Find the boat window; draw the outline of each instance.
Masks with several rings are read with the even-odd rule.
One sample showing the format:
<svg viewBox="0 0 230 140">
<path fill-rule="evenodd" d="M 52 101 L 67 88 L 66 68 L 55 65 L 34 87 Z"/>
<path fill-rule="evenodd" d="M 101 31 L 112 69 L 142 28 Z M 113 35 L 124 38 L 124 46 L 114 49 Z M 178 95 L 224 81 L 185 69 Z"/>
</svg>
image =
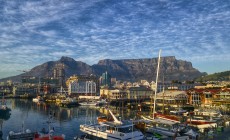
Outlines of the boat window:
<svg viewBox="0 0 230 140">
<path fill-rule="evenodd" d="M 110 126 L 107 126 L 107 130 L 115 130 L 115 128 Z"/>
<path fill-rule="evenodd" d="M 123 128 L 118 128 L 118 131 L 124 133 L 129 133 L 135 131 L 137 131 L 135 127 L 131 126 Z"/>
</svg>

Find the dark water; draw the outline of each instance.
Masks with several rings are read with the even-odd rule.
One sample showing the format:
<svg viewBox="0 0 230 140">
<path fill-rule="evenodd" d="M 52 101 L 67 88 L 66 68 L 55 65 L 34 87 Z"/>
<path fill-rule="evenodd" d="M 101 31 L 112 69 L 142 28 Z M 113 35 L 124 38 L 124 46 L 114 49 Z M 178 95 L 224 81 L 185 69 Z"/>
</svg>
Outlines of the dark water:
<svg viewBox="0 0 230 140">
<path fill-rule="evenodd" d="M 96 122 L 96 117 L 102 115 L 102 113 L 107 110 L 104 108 L 89 107 L 85 107 L 65 108 L 61 108 L 53 104 L 46 104 L 44 103 L 38 104 L 26 99 L 7 99 L 7 106 L 11 108 L 10 117 L 0 118 L 1 126 L 3 134 L 2 138 L 5 140 L 10 131 L 18 132 L 22 130 L 22 124 L 25 130 L 29 129 L 33 131 L 41 131 L 43 127 L 48 131 L 48 126 L 47 122 L 49 117 L 50 112 L 55 115 L 53 120 L 50 127 L 54 127 L 55 134 L 64 134 L 68 140 L 74 139 L 74 136 L 78 136 L 82 134 L 79 129 L 79 125 L 91 122 Z M 128 116 L 130 112 L 126 110 L 122 111 L 121 115 Z"/>
</svg>

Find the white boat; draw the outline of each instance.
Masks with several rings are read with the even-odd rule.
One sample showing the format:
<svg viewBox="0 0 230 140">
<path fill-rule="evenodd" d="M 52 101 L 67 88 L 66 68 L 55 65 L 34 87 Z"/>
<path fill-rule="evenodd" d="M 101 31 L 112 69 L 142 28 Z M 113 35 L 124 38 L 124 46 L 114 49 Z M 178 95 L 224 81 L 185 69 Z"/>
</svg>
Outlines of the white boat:
<svg viewBox="0 0 230 140">
<path fill-rule="evenodd" d="M 102 99 L 96 102 L 98 103 L 96 104 L 100 105 L 104 105 L 108 103 L 105 99 Z"/>
<path fill-rule="evenodd" d="M 171 115 L 181 115 L 188 114 L 188 111 L 186 110 L 182 110 L 184 109 L 180 108 L 177 110 L 172 110 L 168 113 Z"/>
<path fill-rule="evenodd" d="M 42 97 L 41 96 L 37 96 L 35 99 L 34 97 L 32 101 L 35 102 L 39 102 L 44 101 Z"/>
<path fill-rule="evenodd" d="M 183 139 L 184 140 L 190 140 L 189 136 L 188 135 L 186 136 L 187 135 L 184 136 L 179 134 L 179 131 L 176 129 L 171 129 L 170 127 L 164 126 L 162 126 L 166 124 L 164 124 L 160 126 L 159 125 L 161 124 L 157 124 L 158 126 L 147 128 L 147 131 L 145 132 L 150 133 L 154 133 L 152 134 L 156 133 L 161 135 L 175 138 L 175 140 Z"/>
<path fill-rule="evenodd" d="M 134 127 L 133 123 L 129 121 L 119 121 L 113 114 L 110 110 L 109 111 L 112 116 L 114 120 L 113 122 L 106 122 L 98 124 L 89 124 L 80 125 L 80 131 L 81 131 L 86 134 L 90 135 L 96 138 L 110 140 L 115 140 L 119 139 L 122 140 L 126 140 L 131 139 L 140 140 L 144 139 L 144 135 Z"/>
</svg>

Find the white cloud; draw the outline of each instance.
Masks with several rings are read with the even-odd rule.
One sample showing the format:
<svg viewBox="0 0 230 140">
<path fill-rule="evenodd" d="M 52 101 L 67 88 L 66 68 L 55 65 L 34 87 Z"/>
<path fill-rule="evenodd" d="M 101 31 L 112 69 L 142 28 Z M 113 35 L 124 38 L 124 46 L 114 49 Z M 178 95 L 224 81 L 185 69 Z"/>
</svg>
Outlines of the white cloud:
<svg viewBox="0 0 230 140">
<path fill-rule="evenodd" d="M 143 58 L 154 57 L 154 51 L 162 50 L 162 56 L 175 55 L 176 58 L 185 59 L 197 64 L 201 62 L 212 63 L 211 61 L 229 61 L 229 48 L 230 14 L 229 9 L 230 3 L 216 0 L 206 1 L 194 1 L 184 2 L 183 0 L 175 1 L 162 0 L 156 1 L 140 0 L 128 1 L 105 1 L 101 0 L 69 1 L 44 0 L 34 1 L 21 1 L 5 1 L 1 2 L 2 10 L 0 10 L 0 59 L 3 60 L 0 64 L 9 65 L 23 64 L 32 67 L 47 61 L 59 59 L 62 56 L 69 56 L 87 63 L 92 64 L 96 63 L 101 59 Z"/>
</svg>

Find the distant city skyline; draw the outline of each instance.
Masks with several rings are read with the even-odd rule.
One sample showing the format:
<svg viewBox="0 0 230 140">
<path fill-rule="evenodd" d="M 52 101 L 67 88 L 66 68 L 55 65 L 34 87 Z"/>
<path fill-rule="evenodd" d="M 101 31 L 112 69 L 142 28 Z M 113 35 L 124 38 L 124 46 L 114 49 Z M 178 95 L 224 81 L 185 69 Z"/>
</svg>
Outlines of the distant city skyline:
<svg viewBox="0 0 230 140">
<path fill-rule="evenodd" d="M 29 70 L 36 66 L 44 63 L 48 61 L 57 61 L 63 56 L 67 56 L 86 63 L 92 65 L 103 59 L 127 59 L 154 58 L 158 56 L 159 49 L 162 49 L 162 56 L 174 56 L 178 59 L 192 62 L 194 68 L 202 72 L 212 73 L 230 70 L 230 6 L 230 1 L 208 0 L 203 1 L 191 0 L 121 0 L 117 1 L 101 0 L 66 0 L 62 1 L 50 0 L 38 0 L 34 1 L 24 0 L 0 0 L 0 67 L 0 78 L 18 75 L 24 70 Z"/>
</svg>

